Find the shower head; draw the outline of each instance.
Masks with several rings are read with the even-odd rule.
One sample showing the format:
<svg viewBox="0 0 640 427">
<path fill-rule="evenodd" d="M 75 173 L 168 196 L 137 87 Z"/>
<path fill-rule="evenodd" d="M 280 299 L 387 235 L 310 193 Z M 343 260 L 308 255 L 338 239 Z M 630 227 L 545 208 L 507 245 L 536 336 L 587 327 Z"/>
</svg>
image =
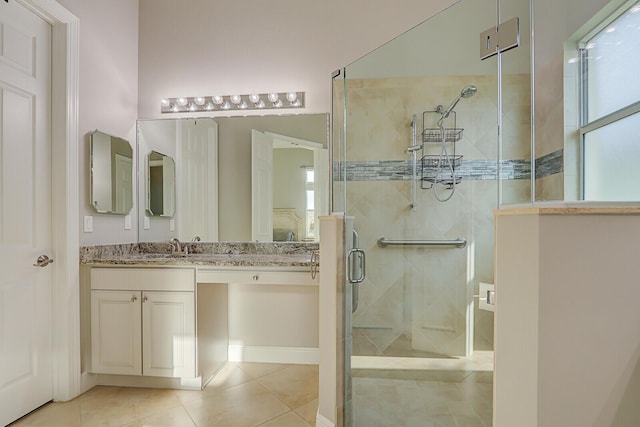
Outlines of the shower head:
<svg viewBox="0 0 640 427">
<path fill-rule="evenodd" d="M 472 85 L 468 85 L 470 86 L 466 86 L 461 92 L 460 96 L 463 98 L 468 98 L 474 95 L 477 91 L 477 87 Z"/>
<path fill-rule="evenodd" d="M 470 85 L 463 88 L 461 92 L 454 100 L 446 110 L 442 111 L 440 106 L 437 111 L 442 114 L 441 120 L 447 118 L 452 111 L 460 100 L 459 99 L 472 97 L 477 91 L 477 87 L 473 85 Z"/>
</svg>

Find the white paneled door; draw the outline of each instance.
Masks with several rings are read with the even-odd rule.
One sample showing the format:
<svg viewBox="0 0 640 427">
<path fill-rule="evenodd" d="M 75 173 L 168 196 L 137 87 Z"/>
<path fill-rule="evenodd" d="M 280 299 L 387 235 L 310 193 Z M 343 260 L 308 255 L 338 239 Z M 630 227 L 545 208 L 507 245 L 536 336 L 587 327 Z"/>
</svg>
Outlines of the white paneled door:
<svg viewBox="0 0 640 427">
<path fill-rule="evenodd" d="M 252 162 L 251 166 L 252 200 L 252 241 L 264 241 L 269 242 L 273 240 L 273 140 L 268 136 L 263 133 L 256 130 L 252 130 L 251 149 L 251 156 Z"/>
<path fill-rule="evenodd" d="M 52 399 L 53 395 L 52 338 L 52 266 L 33 266 L 40 255 L 51 256 L 51 197 L 50 108 L 51 26 L 16 1 L 1 1 L 0 6 L 0 425 L 5 425 Z"/>
</svg>

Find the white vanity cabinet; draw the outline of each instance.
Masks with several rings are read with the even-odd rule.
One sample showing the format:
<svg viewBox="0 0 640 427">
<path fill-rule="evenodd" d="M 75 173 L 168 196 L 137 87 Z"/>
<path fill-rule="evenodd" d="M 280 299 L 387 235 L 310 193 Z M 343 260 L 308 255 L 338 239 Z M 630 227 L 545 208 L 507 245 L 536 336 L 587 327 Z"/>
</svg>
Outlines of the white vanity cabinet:
<svg viewBox="0 0 640 427">
<path fill-rule="evenodd" d="M 142 375 L 142 339 L 140 291 L 91 290 L 91 329 L 92 339 L 91 344 L 92 366 L 91 372 L 96 373 L 135 375 Z"/>
<path fill-rule="evenodd" d="M 196 376 L 195 299 L 195 270 L 170 268 L 91 268 L 91 373 L 107 374 L 142 375 L 146 376 L 192 378 Z"/>
</svg>

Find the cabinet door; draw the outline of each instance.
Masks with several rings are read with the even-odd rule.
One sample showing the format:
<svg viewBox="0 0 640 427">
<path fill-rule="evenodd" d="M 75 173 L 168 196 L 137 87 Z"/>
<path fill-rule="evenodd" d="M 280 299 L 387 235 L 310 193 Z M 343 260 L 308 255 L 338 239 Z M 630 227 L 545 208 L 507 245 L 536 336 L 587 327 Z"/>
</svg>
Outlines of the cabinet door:
<svg viewBox="0 0 640 427">
<path fill-rule="evenodd" d="M 194 292 L 143 292 L 143 375 L 167 377 L 178 377 L 191 378 L 195 377 L 195 319 Z"/>
<path fill-rule="evenodd" d="M 92 290 L 91 295 L 91 343 L 92 365 L 91 373 L 142 375 L 141 356 L 141 291 L 114 291 Z"/>
</svg>

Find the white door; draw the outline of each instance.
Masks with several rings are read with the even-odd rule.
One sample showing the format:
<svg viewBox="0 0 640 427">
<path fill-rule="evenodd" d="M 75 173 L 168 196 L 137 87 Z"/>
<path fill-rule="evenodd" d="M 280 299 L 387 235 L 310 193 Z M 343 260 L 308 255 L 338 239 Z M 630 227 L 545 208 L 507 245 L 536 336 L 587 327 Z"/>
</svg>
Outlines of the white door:
<svg viewBox="0 0 640 427">
<path fill-rule="evenodd" d="M 189 240 L 198 235 L 204 241 L 218 241 L 218 171 L 217 147 L 218 125 L 213 119 L 203 119 L 191 120 L 180 120 L 180 140 L 178 153 L 179 175 L 178 190 L 179 204 L 179 222 L 178 233 L 180 240 Z"/>
<path fill-rule="evenodd" d="M 52 256 L 50 220 L 51 214 L 50 109 L 51 27 L 15 1 L 7 2 L 1 1 L 0 7 L 0 425 L 5 425 L 52 399 L 53 395 L 52 318 L 52 266 L 40 267 L 32 266 L 40 255 Z"/>
<path fill-rule="evenodd" d="M 272 139 L 261 132 L 252 129 L 252 163 L 251 167 L 252 197 L 252 241 L 273 241 L 273 174 L 272 170 L 273 166 L 273 143 Z"/>
<path fill-rule="evenodd" d="M 132 159 L 128 157 L 117 154 L 115 154 L 115 174 L 116 178 L 115 183 L 115 211 L 119 213 L 128 213 L 131 208 L 131 204 L 133 199 L 133 190 L 132 175 L 133 171 L 132 166 Z"/>
<path fill-rule="evenodd" d="M 91 290 L 91 354 L 92 364 L 90 372 L 95 373 L 133 375 L 142 375 L 142 354 L 141 295 L 141 291 Z"/>
<path fill-rule="evenodd" d="M 195 377 L 195 301 L 194 292 L 144 292 L 142 305 L 143 327 L 143 375 L 154 376 L 191 378 Z"/>
</svg>

